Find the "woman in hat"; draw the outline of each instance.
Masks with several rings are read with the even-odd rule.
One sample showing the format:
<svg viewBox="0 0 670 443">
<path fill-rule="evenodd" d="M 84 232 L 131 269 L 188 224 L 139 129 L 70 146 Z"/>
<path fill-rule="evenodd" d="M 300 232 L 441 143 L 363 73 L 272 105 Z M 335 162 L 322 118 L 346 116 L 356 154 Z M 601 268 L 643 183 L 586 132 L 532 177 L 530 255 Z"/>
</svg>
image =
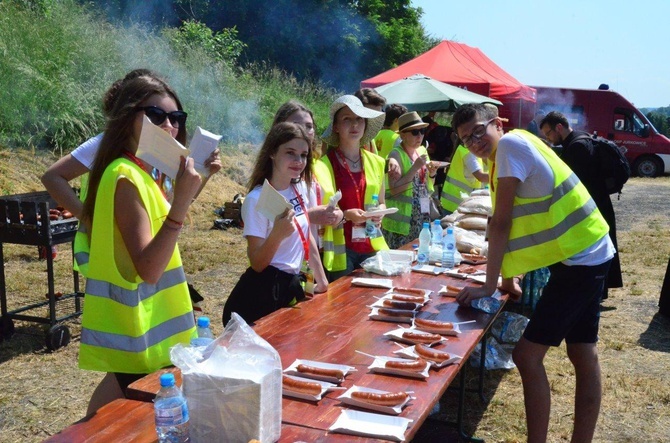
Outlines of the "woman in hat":
<svg viewBox="0 0 670 443">
<path fill-rule="evenodd" d="M 315 198 L 311 188 L 311 169 L 312 147 L 310 139 L 302 125 L 282 121 L 271 128 L 260 150 L 248 184 L 249 193 L 246 197 L 241 210 L 250 266 L 242 276 L 232 291 L 223 309 L 223 322 L 225 326 L 234 311 L 250 323 L 283 307 L 289 306 L 306 297 L 299 277 L 307 262 L 314 273 L 315 293 L 326 292 L 328 284 L 313 236 L 309 228 L 310 221 L 307 211 L 307 202 Z M 270 220 L 256 209 L 265 180 L 294 207 Z"/>
<path fill-rule="evenodd" d="M 373 195 L 378 196 L 380 208 L 384 208 L 384 177 L 385 161 L 377 155 L 361 148 L 379 132 L 385 117 L 384 113 L 366 108 L 356 96 L 345 95 L 338 98 L 330 108 L 330 124 L 323 135 L 324 142 L 332 147 L 319 159 L 326 168 L 315 169 L 318 180 L 324 191 L 325 202 L 340 189 L 342 195 L 339 205 L 343 212 L 343 216 L 336 227 L 326 226 L 324 233 L 324 266 L 330 274 L 331 281 L 349 273 L 365 259 L 382 249 L 389 249 L 377 228 L 370 236 L 366 235 L 366 220 L 365 211 L 373 205 Z M 375 217 L 370 219 L 379 226 L 381 217 Z"/>
<path fill-rule="evenodd" d="M 395 160 L 401 167 L 401 173 L 389 171 L 389 188 L 387 192 L 386 200 L 389 206 L 398 208 L 398 212 L 386 216 L 383 221 L 384 236 L 390 248 L 398 248 L 418 237 L 421 230 L 423 222 L 429 221 L 430 196 L 433 191 L 433 180 L 436 173 L 436 166 L 429 161 L 427 150 L 422 144 L 426 128 L 429 124 L 423 121 L 416 112 L 407 112 L 399 117 L 398 124 L 401 141 L 400 145 L 393 148 L 389 155 L 389 159 Z"/>
</svg>

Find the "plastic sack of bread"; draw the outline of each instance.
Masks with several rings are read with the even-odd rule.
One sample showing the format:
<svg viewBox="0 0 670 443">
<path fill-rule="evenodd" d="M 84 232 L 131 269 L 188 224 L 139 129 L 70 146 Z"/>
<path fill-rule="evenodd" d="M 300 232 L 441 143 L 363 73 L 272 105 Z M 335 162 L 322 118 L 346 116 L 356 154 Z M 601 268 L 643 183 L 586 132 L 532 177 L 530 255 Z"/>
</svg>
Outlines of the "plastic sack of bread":
<svg viewBox="0 0 670 443">
<path fill-rule="evenodd" d="M 472 231 L 469 231 L 459 227 L 454 227 L 454 233 L 456 240 L 456 245 L 459 252 L 470 253 L 473 249 L 481 251 L 485 244 L 485 237 L 476 233 Z"/>
<path fill-rule="evenodd" d="M 487 215 L 469 214 L 465 214 L 461 217 L 460 217 L 456 223 L 456 226 L 467 230 L 476 231 L 486 231 L 487 225 Z"/>
<path fill-rule="evenodd" d="M 282 367 L 279 355 L 275 349 L 255 332 L 238 314 L 233 313 L 222 335 L 205 348 L 177 345 L 172 348 L 170 354 L 172 363 L 181 370 L 183 383 L 182 388 L 188 403 L 190 419 L 190 437 L 192 443 L 218 441 L 246 443 L 253 439 L 265 442 L 277 441 L 281 434 L 282 387 Z"/>
<path fill-rule="evenodd" d="M 490 191 L 487 187 L 486 189 L 478 189 L 471 192 L 470 195 L 471 197 L 482 196 L 488 196 L 490 195 Z"/>
<path fill-rule="evenodd" d="M 461 202 L 458 208 L 458 212 L 465 214 L 471 214 L 492 215 L 492 205 L 490 196 L 477 196 L 475 197 L 469 197 Z"/>
</svg>

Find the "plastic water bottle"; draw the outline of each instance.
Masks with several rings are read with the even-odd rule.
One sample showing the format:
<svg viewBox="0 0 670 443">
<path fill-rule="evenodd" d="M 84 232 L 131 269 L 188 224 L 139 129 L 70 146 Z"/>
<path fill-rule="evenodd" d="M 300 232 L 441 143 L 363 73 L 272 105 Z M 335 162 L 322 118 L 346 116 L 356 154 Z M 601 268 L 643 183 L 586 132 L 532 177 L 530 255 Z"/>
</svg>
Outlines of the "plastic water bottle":
<svg viewBox="0 0 670 443">
<path fill-rule="evenodd" d="M 370 219 L 366 219 L 366 225 L 365 230 L 368 238 L 376 238 L 381 235 L 380 231 L 377 226 L 377 224 Z M 379 208 L 379 202 L 377 194 L 372 194 L 372 204 L 367 207 L 367 211 L 371 211 L 375 210 Z"/>
<path fill-rule="evenodd" d="M 206 346 L 214 340 L 213 334 L 210 328 L 210 320 L 207 316 L 202 316 L 197 319 L 196 337 L 191 340 L 191 346 Z"/>
<path fill-rule="evenodd" d="M 419 238 L 419 245 L 417 261 L 421 265 L 429 264 L 430 244 L 431 239 L 430 224 L 427 222 L 423 222 L 423 227 L 420 233 Z"/>
<path fill-rule="evenodd" d="M 433 245 L 440 245 L 443 243 L 442 238 L 443 231 L 441 225 L 440 221 L 439 219 L 435 219 L 432 225 L 431 230 L 432 238 L 431 240 Z"/>
<path fill-rule="evenodd" d="M 453 227 L 447 227 L 447 233 L 443 238 L 442 261 L 442 267 L 445 268 L 450 269 L 454 268 L 455 264 L 455 253 L 456 247 L 454 234 Z"/>
<path fill-rule="evenodd" d="M 156 395 L 154 407 L 155 411 L 155 421 L 158 438 L 159 443 L 185 443 L 190 441 L 189 432 L 189 415 L 187 403 L 179 387 L 175 386 L 175 379 L 173 373 L 167 373 L 160 376 L 160 381 L 161 389 Z"/>
</svg>

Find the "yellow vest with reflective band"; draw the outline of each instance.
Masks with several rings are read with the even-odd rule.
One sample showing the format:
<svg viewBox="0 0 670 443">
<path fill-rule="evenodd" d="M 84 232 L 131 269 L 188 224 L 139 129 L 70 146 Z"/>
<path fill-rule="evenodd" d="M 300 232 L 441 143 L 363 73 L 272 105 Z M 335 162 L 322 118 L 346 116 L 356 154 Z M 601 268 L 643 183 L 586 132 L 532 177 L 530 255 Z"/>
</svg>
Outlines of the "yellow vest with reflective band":
<svg viewBox="0 0 670 443">
<path fill-rule="evenodd" d="M 551 194 L 540 198 L 522 198 L 515 195 L 512 212 L 512 226 L 503 259 L 501 274 L 506 278 L 560 262 L 590 247 L 609 232 L 608 226 L 587 190 L 572 171 L 558 156 L 537 137 L 524 130 L 512 130 L 510 134 L 517 134 L 533 145 L 547 162 L 554 173 L 554 187 Z M 495 211 L 495 203 L 498 177 L 496 169 L 492 178 L 491 195 Z"/>
<path fill-rule="evenodd" d="M 89 246 L 88 235 L 85 226 L 80 222 L 77 233 L 76 233 L 73 245 L 74 256 L 73 265 L 73 269 L 86 277 L 88 272 L 89 252 Z M 88 189 L 88 181 L 89 173 L 85 173 L 81 180 L 81 189 L 79 197 L 82 202 L 85 201 Z"/>
<path fill-rule="evenodd" d="M 129 373 L 149 373 L 171 364 L 169 353 L 170 348 L 179 343 L 188 344 L 195 330 L 192 306 L 178 248 L 175 246 L 168 264 L 162 276 L 155 285 L 146 283 L 136 274 L 131 280 L 125 279 L 116 263 L 126 263 L 134 271 L 114 218 L 114 197 L 118 178 L 124 177 L 134 184 L 148 213 L 153 237 L 157 234 L 169 210 L 169 206 L 159 188 L 150 176 L 128 160 L 119 158 L 107 167 L 100 182 L 95 205 L 84 303 L 79 361 L 80 368 L 99 371 Z"/>
<path fill-rule="evenodd" d="M 346 247 L 343 227 L 325 226 L 323 241 L 323 265 L 326 270 L 334 272 L 346 269 Z M 384 177 L 385 161 L 379 156 L 361 148 L 361 154 L 363 158 L 363 168 L 366 180 L 366 186 L 364 200 L 364 206 L 372 204 L 372 194 L 379 194 Z M 318 161 L 321 165 L 315 165 L 313 170 L 323 191 L 323 201 L 327 202 L 336 191 L 333 168 L 328 156 L 324 154 Z M 377 251 L 389 248 L 382 235 L 374 239 L 370 239 L 372 248 Z"/>
<path fill-rule="evenodd" d="M 412 183 L 406 190 L 392 197 L 387 190 L 386 197 L 386 207 L 398 207 L 398 212 L 386 215 L 382 220 L 383 229 L 392 232 L 404 235 L 408 235 L 410 230 L 410 225 L 412 213 L 412 200 L 414 187 Z M 401 160 L 401 166 L 403 174 L 407 173 L 413 164 L 406 152 L 401 146 L 395 146 L 392 151 L 398 152 Z M 428 193 L 431 195 L 434 189 L 432 181 L 428 178 L 428 174 L 426 171 L 426 185 Z M 427 155 L 427 151 L 424 146 L 420 146 L 417 150 L 419 156 Z"/>
<path fill-rule="evenodd" d="M 461 193 L 470 194 L 473 190 L 481 187 L 481 183 L 475 178 L 471 179 L 467 179 L 465 175 L 464 157 L 469 153 L 468 149 L 461 145 L 459 145 L 452 158 L 446 178 L 442 188 L 441 203 L 444 209 L 451 212 L 455 211 L 463 200 Z M 483 163 L 478 158 L 479 164 Z"/>
<path fill-rule="evenodd" d="M 388 129 L 382 129 L 374 139 L 379 152 L 378 153 L 382 158 L 386 159 L 391 151 L 395 146 L 396 141 L 399 137 L 398 133 L 392 130 Z"/>
</svg>

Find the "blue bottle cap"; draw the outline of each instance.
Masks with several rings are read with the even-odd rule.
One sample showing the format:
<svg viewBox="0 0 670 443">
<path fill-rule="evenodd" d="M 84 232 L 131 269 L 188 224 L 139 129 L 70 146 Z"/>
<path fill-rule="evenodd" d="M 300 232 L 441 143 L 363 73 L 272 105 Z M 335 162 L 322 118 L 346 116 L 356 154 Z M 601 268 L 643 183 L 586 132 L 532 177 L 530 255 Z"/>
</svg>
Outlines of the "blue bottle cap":
<svg viewBox="0 0 670 443">
<path fill-rule="evenodd" d="M 453 227 L 449 226 L 447 229 L 447 233 L 450 234 L 454 233 L 453 232 Z"/>
<path fill-rule="evenodd" d="M 433 223 L 435 224 L 433 225 L 439 225 L 441 228 L 441 223 L 439 219 L 435 219 Z"/>
<path fill-rule="evenodd" d="M 173 374 L 171 373 L 165 373 L 160 376 L 160 386 L 163 387 L 170 387 L 175 385 L 175 379 Z"/>
<path fill-rule="evenodd" d="M 210 323 L 210 319 L 209 318 L 205 316 L 202 316 L 198 318 L 197 322 L 197 326 L 201 328 L 205 328 L 209 327 Z"/>
<path fill-rule="evenodd" d="M 423 224 L 423 228 L 429 228 L 430 226 L 428 222 L 424 222 Z"/>
</svg>

